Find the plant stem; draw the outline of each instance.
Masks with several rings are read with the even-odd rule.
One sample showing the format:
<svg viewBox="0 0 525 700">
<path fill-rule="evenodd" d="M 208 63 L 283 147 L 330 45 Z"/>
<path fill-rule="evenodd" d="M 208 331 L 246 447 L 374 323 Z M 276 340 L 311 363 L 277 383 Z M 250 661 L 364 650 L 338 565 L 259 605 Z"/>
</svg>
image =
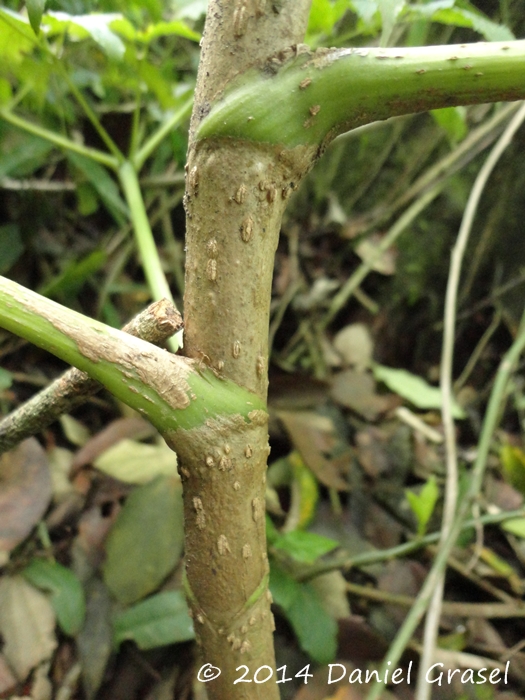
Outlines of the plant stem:
<svg viewBox="0 0 525 700">
<path fill-rule="evenodd" d="M 119 179 L 129 208 L 138 249 L 148 285 L 154 299 L 159 300 L 165 298 L 173 301 L 172 294 L 164 273 L 154 239 L 138 180 L 137 174 L 133 166 L 129 161 L 125 161 L 118 170 Z M 170 339 L 169 345 L 172 351 L 176 352 L 182 344 L 182 330 L 174 338 Z"/>
<path fill-rule="evenodd" d="M 75 84 L 64 66 L 62 61 L 59 60 L 54 62 L 58 67 L 64 79 L 67 83 L 73 95 L 103 142 L 119 164 L 123 162 L 124 158 L 122 153 L 101 123 L 99 119 L 81 92 Z"/>
<path fill-rule="evenodd" d="M 185 200 L 186 213 L 185 350 L 190 357 L 200 360 L 265 400 L 268 382 L 268 329 L 274 257 L 286 201 L 312 161 L 309 153 L 286 151 L 227 138 L 203 142 L 195 138 L 199 123 L 211 103 L 230 80 L 251 65 L 264 66 L 269 56 L 303 40 L 308 20 L 309 0 L 275 4 L 209 1 L 190 131 Z M 193 449 L 176 449 L 184 474 L 183 485 L 186 531 L 186 571 L 196 635 L 203 663 L 210 663 L 222 670 L 220 677 L 205 687 L 209 700 L 279 700 L 279 687 L 275 681 L 274 626 L 267 586 L 268 570 L 264 510 L 268 430 L 261 417 L 259 429 L 239 434 L 233 423 L 223 425 L 219 435 L 197 435 Z M 265 665 L 274 672 L 269 683 L 234 684 L 242 664 L 254 669 Z"/>
<path fill-rule="evenodd" d="M 300 145 L 317 145 L 322 148 L 337 135 L 366 123 L 398 115 L 425 111 L 446 106 L 502 101 L 512 101 L 525 98 L 525 84 L 523 80 L 523 64 L 525 56 L 525 41 L 382 49 L 370 48 L 319 50 L 313 53 L 301 46 L 289 61 L 274 59 L 274 71 L 249 70 L 233 82 L 199 127 L 197 137 L 225 136 L 262 143 L 279 144 L 290 148 Z"/>
<path fill-rule="evenodd" d="M 521 601 L 517 600 L 511 603 L 492 602 L 480 603 L 458 602 L 443 602 L 443 614 L 454 616 L 500 619 L 519 618 L 525 617 L 525 607 L 521 605 Z M 414 603 L 414 598 L 404 595 L 395 594 L 352 583 L 346 582 L 346 588 L 349 593 L 362 598 L 385 604 L 411 608 Z"/>
<path fill-rule="evenodd" d="M 66 137 L 31 122 L 23 118 L 4 108 L 0 108 L 0 117 L 11 124 L 32 134 L 40 137 L 48 141 L 61 148 L 74 152 L 91 159 L 113 170 L 117 170 L 118 166 L 118 162 L 117 158 L 95 148 L 87 147 L 77 143 Z"/>
<path fill-rule="evenodd" d="M 165 137 L 186 118 L 190 116 L 193 105 L 193 95 L 161 125 L 148 139 L 132 157 L 131 161 L 137 173 L 139 172 L 147 159 Z"/>
<path fill-rule="evenodd" d="M 88 398 L 102 388 L 100 384 L 76 368 L 72 368 L 0 422 L 0 453 L 7 451 L 26 438 L 41 431 L 60 416 L 85 402 Z M 166 300 L 152 304 L 129 323 L 121 329 L 127 333 L 159 345 L 182 326 L 182 318 L 171 303 Z"/>
<path fill-rule="evenodd" d="M 442 533 L 440 542 L 446 542 L 452 527 L 456 510 L 458 489 L 458 478 L 456 435 L 455 425 L 452 411 L 453 397 L 452 377 L 457 299 L 461 270 L 467 244 L 482 193 L 486 186 L 488 179 L 499 159 L 525 118 L 525 105 L 522 105 L 507 127 L 487 158 L 476 179 L 467 203 L 457 240 L 452 252 L 445 304 L 444 321 L 444 334 L 441 367 L 442 414 L 445 438 L 446 458 L 446 477 L 445 500 L 442 522 Z M 444 587 L 444 572 L 441 572 L 430 602 L 424 632 L 423 648 L 416 692 L 416 700 L 429 700 L 431 691 L 431 687 L 427 680 L 426 671 L 431 665 L 435 649 L 439 625 Z"/>
<path fill-rule="evenodd" d="M 227 418 L 233 416 L 242 425 L 251 421 L 250 415 L 264 410 L 265 404 L 253 394 L 199 366 L 191 360 L 169 353 L 151 344 L 86 317 L 39 295 L 5 278 L 0 277 L 0 326 L 34 343 L 87 373 L 106 387 L 118 398 L 149 419 L 172 446 L 172 433 L 205 427 L 216 417 Z"/>
<path fill-rule="evenodd" d="M 411 609 L 389 649 L 381 668 L 380 676 L 389 668 L 387 661 L 395 667 L 427 608 L 437 581 L 447 562 L 448 557 L 462 528 L 462 522 L 465 518 L 480 489 L 493 435 L 498 423 L 501 407 L 510 375 L 525 347 L 525 324 L 522 320 L 519 332 L 509 351 L 504 356 L 499 366 L 485 415 L 476 458 L 471 474 L 470 484 L 467 492 L 459 505 L 456 517 L 447 540 L 441 545 L 428 575 Z M 367 700 L 378 700 L 382 690 L 380 685 L 375 683 L 367 697 Z"/>
<path fill-rule="evenodd" d="M 363 568 L 377 563 L 399 558 L 438 542 L 440 538 L 440 530 L 384 550 L 375 550 L 351 556 L 346 554 L 317 562 L 294 576 L 297 581 L 308 581 L 317 576 L 330 571 L 341 569 L 349 570 L 353 568 Z M 486 514 L 478 518 L 465 520 L 462 524 L 462 532 L 479 525 L 484 526 L 498 524 L 517 518 L 525 518 L 525 509 L 519 509 L 514 511 L 507 511 L 494 514 Z M 274 555 L 278 556 L 279 552 L 277 550 Z"/>
</svg>

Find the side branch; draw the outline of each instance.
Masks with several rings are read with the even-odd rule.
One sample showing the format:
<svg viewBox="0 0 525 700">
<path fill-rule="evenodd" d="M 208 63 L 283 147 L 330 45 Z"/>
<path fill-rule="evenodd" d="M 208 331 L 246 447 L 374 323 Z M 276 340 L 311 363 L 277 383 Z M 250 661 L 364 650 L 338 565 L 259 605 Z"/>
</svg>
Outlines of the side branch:
<svg viewBox="0 0 525 700">
<path fill-rule="evenodd" d="M 324 49 L 311 52 L 307 46 L 300 45 L 269 60 L 264 71 L 251 69 L 234 81 L 198 128 L 196 138 L 227 137 L 293 148 L 297 146 L 324 146 L 337 135 L 364 124 L 394 116 L 458 105 L 525 99 L 525 41 L 502 42 L 387 49 L 370 48 Z"/>
<path fill-rule="evenodd" d="M 49 425 L 61 415 L 70 411 L 83 403 L 102 388 L 101 384 L 76 368 L 71 368 L 53 382 L 46 388 L 10 414 L 0 422 L 0 454 L 12 448 L 24 439 L 33 435 Z M 166 299 L 153 303 L 122 328 L 124 332 L 155 344 L 160 345 L 183 327 L 182 318 L 171 302 Z"/>
<path fill-rule="evenodd" d="M 0 277 L 0 326 L 32 342 L 82 370 L 105 386 L 118 398 L 148 418 L 163 435 L 179 429 L 191 429 L 202 425 L 206 420 L 218 415 L 238 415 L 248 422 L 251 411 L 264 408 L 264 404 L 251 393 L 217 376 L 210 370 L 200 367 L 197 362 L 170 353 L 146 342 L 77 313 L 39 295 L 5 278 Z"/>
</svg>

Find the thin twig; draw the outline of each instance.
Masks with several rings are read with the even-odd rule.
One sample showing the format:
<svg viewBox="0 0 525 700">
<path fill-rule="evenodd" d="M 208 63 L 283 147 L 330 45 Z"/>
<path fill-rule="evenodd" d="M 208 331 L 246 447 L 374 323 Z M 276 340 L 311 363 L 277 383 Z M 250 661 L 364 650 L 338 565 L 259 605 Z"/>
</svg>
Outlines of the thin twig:
<svg viewBox="0 0 525 700">
<path fill-rule="evenodd" d="M 510 103 L 501 108 L 489 119 L 475 129 L 452 151 L 446 155 L 417 178 L 414 183 L 392 202 L 386 204 L 382 201 L 362 222 L 361 234 L 375 229 L 380 228 L 401 209 L 431 187 L 436 185 L 449 178 L 462 168 L 466 167 L 477 155 L 488 147 L 494 141 L 503 130 L 505 120 L 509 120 L 519 107 L 514 103 Z M 358 129 L 348 133 L 353 135 Z"/>
<path fill-rule="evenodd" d="M 472 470 L 468 489 L 464 497 L 460 502 L 452 530 L 446 541 L 441 545 L 431 568 L 414 604 L 398 632 L 381 667 L 381 673 L 385 673 L 389 668 L 389 664 L 395 665 L 399 659 L 426 610 L 440 574 L 444 570 L 450 553 L 462 528 L 462 522 L 479 493 L 494 432 L 497 426 L 503 401 L 505 400 L 508 381 L 516 363 L 525 348 L 525 314 L 518 333 L 511 347 L 502 360 L 498 368 L 482 426 L 476 459 Z M 366 700 L 377 700 L 382 690 L 380 683 L 374 683 Z"/>
<path fill-rule="evenodd" d="M 488 179 L 501 156 L 525 118 L 525 104 L 523 104 L 496 143 L 482 167 L 475 181 L 465 209 L 457 240 L 452 252 L 445 304 L 443 346 L 441 367 L 442 414 L 445 439 L 446 472 L 445 501 L 443 513 L 441 543 L 445 542 L 449 536 L 452 528 L 456 511 L 458 492 L 458 475 L 456 433 L 452 409 L 453 399 L 452 377 L 455 333 L 457 299 L 462 265 L 468 241 L 480 200 Z M 439 626 L 444 588 L 444 570 L 436 580 L 435 587 L 429 606 L 424 631 L 423 650 L 415 696 L 416 700 L 428 700 L 431 695 L 431 685 L 427 682 L 426 671 L 432 663 Z"/>
<path fill-rule="evenodd" d="M 494 138 L 494 130 L 501 127 L 501 123 L 516 111 L 516 104 L 511 104 L 501 109 L 489 120 L 473 132 L 452 152 L 427 171 L 395 202 L 389 208 L 389 216 L 413 198 L 419 196 L 403 213 L 383 238 L 374 255 L 362 263 L 333 298 L 330 307 L 323 320 L 323 328 L 327 327 L 338 313 L 346 304 L 357 288 L 386 250 L 393 245 L 402 232 L 409 226 L 417 215 L 427 207 L 446 186 L 448 178 L 468 162 L 489 142 Z M 380 220 L 384 220 L 385 216 L 383 211 L 380 216 Z"/>
<path fill-rule="evenodd" d="M 346 552 L 340 555 L 321 559 L 294 576 L 299 581 L 307 581 L 319 575 L 340 569 L 349 570 L 353 568 L 363 568 L 377 563 L 399 558 L 433 544 L 439 541 L 441 532 L 437 531 L 418 538 L 387 549 L 373 550 L 350 556 Z M 484 526 L 499 524 L 509 520 L 525 517 L 525 512 L 523 508 L 519 510 L 485 514 L 476 519 L 465 520 L 462 524 L 462 530 L 470 529 L 479 523 Z M 491 590 L 492 595 L 502 598 L 495 591 Z M 274 551 L 274 555 L 278 556 L 278 552 Z M 460 573 L 464 574 L 463 569 Z"/>
<path fill-rule="evenodd" d="M 333 298 L 330 307 L 324 316 L 322 323 L 322 328 L 326 328 L 345 305 L 357 288 L 386 250 L 394 244 L 397 239 L 423 210 L 434 200 L 445 186 L 444 181 L 422 194 L 399 218 L 384 237 L 373 255 L 362 263 Z"/>
<path fill-rule="evenodd" d="M 135 239 L 145 276 L 152 295 L 155 300 L 168 299 L 174 304 L 170 287 L 165 275 L 153 235 L 151 224 L 148 217 L 145 203 L 134 166 L 129 161 L 125 161 L 118 170 L 119 181 L 130 211 L 132 224 L 135 235 Z M 175 353 L 182 345 L 182 332 L 175 337 L 170 339 L 169 348 Z"/>
<path fill-rule="evenodd" d="M 442 610 L 445 615 L 470 618 L 504 619 L 525 617 L 525 606 L 521 600 L 517 599 L 513 603 L 492 602 L 481 603 L 459 602 L 442 602 Z M 408 608 L 412 607 L 415 601 L 414 597 L 396 594 L 362 585 L 346 582 L 346 590 L 352 595 L 384 604 Z M 428 667 L 424 667 L 426 675 Z"/>
<path fill-rule="evenodd" d="M 463 370 L 458 378 L 454 383 L 454 391 L 457 392 L 462 388 L 468 379 L 476 364 L 493 335 L 498 328 L 501 322 L 502 316 L 501 310 L 497 310 L 489 326 L 482 335 Z"/>
<path fill-rule="evenodd" d="M 0 454 L 12 448 L 22 440 L 41 431 L 60 416 L 85 402 L 91 396 L 103 387 L 79 369 L 71 368 L 44 390 L 40 392 L 5 418 L 0 424 Z M 170 301 L 165 299 L 153 303 L 122 329 L 129 334 L 159 345 L 182 328 L 182 318 Z"/>
<path fill-rule="evenodd" d="M 118 160 L 113 156 L 95 148 L 85 146 L 73 141 L 69 138 L 33 123 L 17 115 L 5 108 L 0 108 L 0 117 L 9 123 L 27 132 L 40 137 L 52 143 L 56 146 L 86 157 L 107 167 L 116 170 L 118 166 Z"/>
<path fill-rule="evenodd" d="M 75 191 L 77 187 L 76 183 L 67 181 L 59 181 L 32 179 L 16 179 L 8 177 L 4 177 L 0 179 L 0 188 L 13 191 L 39 191 L 52 192 Z"/>
</svg>

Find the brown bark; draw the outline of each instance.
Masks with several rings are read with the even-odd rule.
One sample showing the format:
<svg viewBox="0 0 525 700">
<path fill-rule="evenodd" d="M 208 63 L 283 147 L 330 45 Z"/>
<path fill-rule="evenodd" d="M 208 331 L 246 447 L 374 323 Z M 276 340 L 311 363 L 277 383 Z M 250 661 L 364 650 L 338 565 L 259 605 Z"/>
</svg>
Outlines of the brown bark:
<svg viewBox="0 0 525 700">
<path fill-rule="evenodd" d="M 271 2 L 264 0 L 211 1 L 203 41 L 188 155 L 186 197 L 187 239 L 185 311 L 185 353 L 199 360 L 266 400 L 267 386 L 269 308 L 274 256 L 286 201 L 311 162 L 311 153 L 303 148 L 291 151 L 229 140 L 193 141 L 194 130 L 230 79 L 252 66 L 261 67 L 283 60 L 304 37 L 310 0 Z M 268 453 L 267 414 L 255 410 L 247 423 L 242 417 L 212 421 L 183 435 L 178 430 L 170 441 L 178 453 L 183 482 L 186 534 L 186 568 L 188 595 L 203 662 L 221 668 L 221 677 L 207 685 L 209 699 L 261 698 L 272 700 L 280 697 L 275 679 L 263 684 L 233 682 L 242 675 L 236 668 L 245 664 L 250 670 L 248 679 L 263 665 L 275 669 L 272 633 L 274 624 L 270 608 L 264 515 L 266 462 Z"/>
</svg>

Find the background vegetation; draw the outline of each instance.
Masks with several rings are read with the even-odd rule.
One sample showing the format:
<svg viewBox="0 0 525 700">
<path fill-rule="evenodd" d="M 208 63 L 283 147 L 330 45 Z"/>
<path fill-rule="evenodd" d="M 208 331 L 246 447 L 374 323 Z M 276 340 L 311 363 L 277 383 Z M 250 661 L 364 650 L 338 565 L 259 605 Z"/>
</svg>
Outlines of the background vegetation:
<svg viewBox="0 0 525 700">
<path fill-rule="evenodd" d="M 276 260 L 271 328 L 271 445 L 267 498 L 272 591 L 278 612 L 277 655 L 287 679 L 311 663 L 310 696 L 301 676 L 281 685 L 283 697 L 357 698 L 364 688 L 326 686 L 326 663 L 338 661 L 348 670 L 363 669 L 383 656 L 430 565 L 440 519 L 446 460 L 437 386 L 443 334 L 443 306 L 450 256 L 473 185 L 488 152 L 519 107 L 487 106 L 451 109 L 374 124 L 339 138 L 296 193 L 287 213 Z M 205 6 L 203 2 L 49 2 L 37 38 L 17 1 L 0 8 L 0 273 L 83 313 L 119 328 L 158 294 L 149 284 L 152 259 L 139 230 L 131 231 L 130 210 L 138 204 L 120 167 L 125 160 L 137 174 L 164 273 L 180 306 L 184 282 L 184 218 L 182 206 L 187 125 Z M 0 490 L 0 549 L 2 553 L 0 691 L 5 696 L 104 698 L 200 697 L 192 629 L 181 590 L 182 520 L 175 459 L 148 425 L 104 394 L 39 434 L 40 439 L 2 456 Z M 450 560 L 440 644 L 445 662 L 476 668 L 512 659 L 511 686 L 503 689 L 458 683 L 453 697 L 508 698 L 509 687 L 520 697 L 525 686 L 522 609 L 525 522 L 521 517 L 525 462 L 522 439 L 524 402 L 522 371 L 515 366 L 491 446 L 489 464 L 475 510 Z M 518 335 L 523 309 L 523 133 L 519 130 L 494 170 L 477 207 L 460 288 L 454 358 L 460 489 L 468 485 L 485 411 L 500 359 Z M 358 2 L 318 0 L 313 4 L 307 41 L 312 46 L 418 45 L 522 38 L 525 27 L 523 2 Z M 0 408 L 5 415 L 65 369 L 56 359 L 1 331 Z M 421 647 L 416 637 L 403 658 L 406 665 Z M 37 2 L 28 4 L 30 19 L 39 14 Z"/>
</svg>

